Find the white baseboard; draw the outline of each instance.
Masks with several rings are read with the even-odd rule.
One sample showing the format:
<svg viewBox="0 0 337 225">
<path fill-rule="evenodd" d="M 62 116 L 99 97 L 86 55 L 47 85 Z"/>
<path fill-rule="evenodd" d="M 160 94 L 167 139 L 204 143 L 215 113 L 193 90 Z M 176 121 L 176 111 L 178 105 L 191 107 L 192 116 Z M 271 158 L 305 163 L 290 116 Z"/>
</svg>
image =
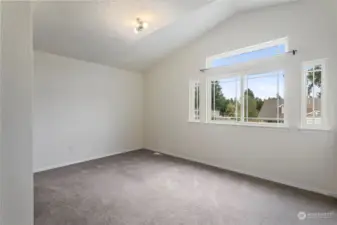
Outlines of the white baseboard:
<svg viewBox="0 0 337 225">
<path fill-rule="evenodd" d="M 50 170 L 59 168 L 76 164 L 90 161 L 112 156 L 125 153 L 134 151 L 138 150 L 142 149 L 141 148 L 139 149 L 125 150 L 117 152 L 110 153 L 98 156 L 86 158 L 87 159 L 78 160 L 76 161 L 63 163 L 55 165 L 45 167 L 36 169 L 35 168 L 33 172 L 36 173 Z"/>
<path fill-rule="evenodd" d="M 221 165 L 217 165 L 201 160 L 193 158 L 192 157 L 174 153 L 160 150 L 152 150 L 154 149 L 145 148 L 151 151 L 158 152 L 163 153 L 161 154 L 169 155 L 174 157 L 181 158 L 187 160 L 192 161 L 211 166 L 233 172 L 261 179 L 270 181 L 288 186 L 293 187 L 304 190 L 324 195 L 331 197 L 337 198 L 337 194 L 335 194 L 330 191 L 315 188 L 309 187 L 307 187 L 303 185 L 295 184 L 291 182 L 273 179 L 274 178 L 265 177 L 253 174 L 250 174 L 244 171 L 239 171 L 241 170 L 231 168 L 227 168 Z"/>
</svg>

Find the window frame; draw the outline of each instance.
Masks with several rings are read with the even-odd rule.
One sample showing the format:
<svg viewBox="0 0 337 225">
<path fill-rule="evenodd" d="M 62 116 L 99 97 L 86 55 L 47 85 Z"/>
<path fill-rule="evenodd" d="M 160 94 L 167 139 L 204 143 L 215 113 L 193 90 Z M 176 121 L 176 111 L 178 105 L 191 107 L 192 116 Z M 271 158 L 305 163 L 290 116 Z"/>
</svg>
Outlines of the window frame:
<svg viewBox="0 0 337 225">
<path fill-rule="evenodd" d="M 244 75 L 242 74 L 244 73 L 229 73 L 231 74 L 221 75 L 215 75 L 207 77 L 206 82 L 207 87 L 206 90 L 207 90 L 206 97 L 206 103 L 207 107 L 206 112 L 206 121 L 207 123 L 220 124 L 235 125 L 241 122 L 242 121 L 220 121 L 212 120 L 212 82 L 216 80 L 223 79 L 227 79 L 231 78 L 238 77 L 240 81 L 240 94 L 242 91 L 242 87 L 241 83 Z M 242 100 L 242 96 L 240 96 L 240 101 Z"/>
<path fill-rule="evenodd" d="M 284 118 L 283 123 L 270 123 L 248 122 L 245 121 L 244 113 L 245 107 L 241 107 L 241 116 L 238 121 L 222 121 L 212 120 L 212 82 L 216 80 L 233 78 L 237 77 L 240 82 L 240 101 L 243 102 L 244 98 L 244 83 L 248 76 L 253 74 L 245 72 L 240 72 L 236 73 L 232 73 L 220 75 L 215 75 L 207 77 L 206 82 L 207 87 L 206 88 L 206 107 L 207 105 L 206 113 L 206 123 L 213 124 L 233 125 L 242 126 L 260 127 L 283 128 L 288 128 L 288 117 L 286 113 L 287 109 L 285 107 Z M 280 70 L 276 70 L 269 73 L 280 73 L 285 71 Z M 286 107 L 287 103 L 284 101 L 283 105 Z M 286 89 L 284 86 L 284 92 Z"/>
<path fill-rule="evenodd" d="M 200 108 L 201 98 L 201 90 L 200 92 L 201 83 L 199 79 L 191 79 L 189 82 L 189 117 L 188 121 L 190 122 L 194 122 L 199 123 L 201 118 Z M 195 96 L 195 91 L 196 85 L 198 88 L 198 103 L 199 119 L 196 119 L 195 112 L 196 111 L 195 104 L 196 99 Z"/>
<path fill-rule="evenodd" d="M 327 95 L 326 88 L 327 84 L 326 82 L 327 72 L 327 68 L 326 63 L 327 59 L 316 59 L 318 60 L 306 61 L 302 63 L 301 84 L 301 116 L 300 120 L 301 122 L 300 129 L 315 130 L 331 130 L 328 126 L 329 122 L 327 103 L 328 96 Z M 321 72 L 322 80 L 320 89 L 321 89 L 322 96 L 321 101 L 321 124 L 307 124 L 307 88 L 307 72 L 308 72 L 307 68 L 309 67 L 313 67 L 313 68 L 318 65 L 321 65 L 322 70 Z"/>
<path fill-rule="evenodd" d="M 262 50 L 267 48 L 276 46 L 281 45 L 285 45 L 285 51 L 288 52 L 289 50 L 289 41 L 288 37 L 284 37 L 284 38 L 277 39 L 270 41 L 251 46 L 246 47 L 231 51 L 226 52 L 208 57 L 206 59 L 206 68 L 217 68 L 211 66 L 213 61 L 218 59 L 231 57 L 234 56 L 255 51 Z"/>
</svg>

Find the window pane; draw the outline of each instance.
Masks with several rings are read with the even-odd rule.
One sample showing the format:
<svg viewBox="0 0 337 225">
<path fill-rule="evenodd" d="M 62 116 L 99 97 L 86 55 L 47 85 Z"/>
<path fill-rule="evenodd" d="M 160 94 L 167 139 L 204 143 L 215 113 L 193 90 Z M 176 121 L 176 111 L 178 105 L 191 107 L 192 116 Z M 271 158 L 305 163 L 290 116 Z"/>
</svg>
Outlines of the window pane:
<svg viewBox="0 0 337 225">
<path fill-rule="evenodd" d="M 189 110 L 189 119 L 193 121 L 199 121 L 200 119 L 200 83 L 197 79 L 196 81 L 190 81 L 189 94 L 190 101 Z"/>
<path fill-rule="evenodd" d="M 212 120 L 223 121 L 233 121 L 231 122 L 239 121 L 240 117 L 240 77 L 234 77 L 236 78 L 222 79 L 212 81 L 211 96 L 212 96 L 211 101 L 212 114 L 211 117 Z"/>
<path fill-rule="evenodd" d="M 283 43 L 282 45 L 279 45 L 270 47 L 255 51 L 245 53 L 238 55 L 216 59 L 211 62 L 211 67 L 226 66 L 247 62 L 253 60 L 255 60 L 267 58 L 281 54 L 286 52 L 286 47 Z"/>
<path fill-rule="evenodd" d="M 306 105 L 306 124 L 309 125 L 319 125 L 322 123 L 321 112 L 321 102 L 322 94 L 321 90 L 322 80 L 322 66 L 320 65 L 315 65 L 314 67 L 307 70 L 306 75 L 307 100 Z"/>
<path fill-rule="evenodd" d="M 194 92 L 194 118 L 195 120 L 199 120 L 200 118 L 200 86 L 199 82 L 197 82 L 195 83 Z"/>
<path fill-rule="evenodd" d="M 244 122 L 265 123 L 284 123 L 284 73 L 280 72 L 272 72 L 274 73 L 262 74 L 250 75 L 246 77 L 245 81 L 244 90 Z"/>
</svg>

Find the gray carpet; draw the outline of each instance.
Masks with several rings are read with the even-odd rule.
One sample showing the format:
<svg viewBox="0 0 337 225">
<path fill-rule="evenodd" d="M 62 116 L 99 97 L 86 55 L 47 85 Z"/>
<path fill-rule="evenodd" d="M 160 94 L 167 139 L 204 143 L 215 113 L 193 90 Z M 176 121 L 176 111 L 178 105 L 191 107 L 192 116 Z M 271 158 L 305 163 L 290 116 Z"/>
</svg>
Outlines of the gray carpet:
<svg viewBox="0 0 337 225">
<path fill-rule="evenodd" d="M 337 200 L 316 194 L 261 180 L 241 175 L 196 163 L 164 155 L 158 156 L 149 151 L 141 150 L 62 168 L 35 174 L 35 225 L 223 225 L 333 225 L 337 225 Z M 300 211 L 307 212 L 305 220 L 297 219 Z M 336 214 L 312 214 L 334 212 Z"/>
</svg>

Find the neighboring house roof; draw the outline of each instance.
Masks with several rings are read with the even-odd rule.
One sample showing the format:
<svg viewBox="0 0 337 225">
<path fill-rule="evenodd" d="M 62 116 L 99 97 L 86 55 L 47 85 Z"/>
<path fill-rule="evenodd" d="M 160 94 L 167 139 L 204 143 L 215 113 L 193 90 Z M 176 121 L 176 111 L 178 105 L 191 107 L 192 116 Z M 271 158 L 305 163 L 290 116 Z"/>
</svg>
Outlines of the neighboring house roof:
<svg viewBox="0 0 337 225">
<path fill-rule="evenodd" d="M 277 109 L 279 112 L 279 118 L 284 118 L 284 114 L 282 113 L 282 109 L 284 102 L 284 100 L 280 98 L 278 102 L 277 99 L 267 99 L 269 100 L 265 100 L 263 105 L 259 113 L 258 117 L 261 118 L 269 118 L 273 119 L 277 118 Z"/>
<path fill-rule="evenodd" d="M 307 105 L 307 112 L 309 113 L 313 111 L 320 111 L 321 109 L 321 99 L 319 98 L 314 98 L 316 99 L 310 98 L 308 98 Z"/>
<path fill-rule="evenodd" d="M 284 118 L 284 114 L 282 112 L 282 107 L 284 107 L 284 99 L 279 99 L 279 103 L 277 105 L 277 99 L 267 99 L 269 100 L 265 100 L 263 105 L 259 113 L 258 117 L 261 118 L 277 118 L 277 110 L 279 110 L 279 118 Z M 315 112 L 315 116 L 319 116 L 320 115 L 321 105 L 321 99 L 317 98 L 313 99 L 309 97 L 307 104 L 307 116 L 312 116 L 314 111 Z"/>
</svg>

